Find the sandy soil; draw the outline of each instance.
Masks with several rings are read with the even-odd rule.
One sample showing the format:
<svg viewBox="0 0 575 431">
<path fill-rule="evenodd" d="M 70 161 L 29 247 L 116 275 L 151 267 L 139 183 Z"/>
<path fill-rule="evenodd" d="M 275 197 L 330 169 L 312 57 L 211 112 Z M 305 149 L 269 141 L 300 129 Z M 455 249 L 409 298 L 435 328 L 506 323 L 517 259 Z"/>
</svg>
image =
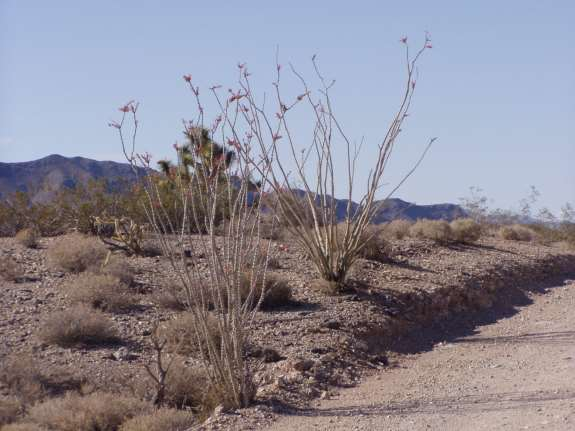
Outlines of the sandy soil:
<svg viewBox="0 0 575 431">
<path fill-rule="evenodd" d="M 575 430 L 575 312 L 575 281 L 556 280 L 554 287 L 546 287 L 529 294 L 529 303 L 516 309 L 504 301 L 483 315 L 479 326 L 474 327 L 462 320 L 450 322 L 448 327 L 434 328 L 402 342 L 405 355 L 401 355 L 396 366 L 379 372 L 355 388 L 344 390 L 336 397 L 322 401 L 314 408 L 292 412 L 279 420 L 268 430 L 526 430 Z M 438 343 L 440 331 L 444 331 L 444 341 Z"/>
</svg>

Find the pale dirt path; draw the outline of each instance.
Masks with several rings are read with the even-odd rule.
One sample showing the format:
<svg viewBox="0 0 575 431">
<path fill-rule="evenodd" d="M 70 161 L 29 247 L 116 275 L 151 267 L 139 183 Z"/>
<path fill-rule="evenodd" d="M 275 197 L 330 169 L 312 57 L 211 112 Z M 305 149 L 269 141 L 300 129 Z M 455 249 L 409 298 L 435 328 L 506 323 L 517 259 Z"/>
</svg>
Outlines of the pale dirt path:
<svg viewBox="0 0 575 431">
<path fill-rule="evenodd" d="M 520 308 L 519 312 L 490 324 L 478 327 L 473 335 L 438 344 L 431 351 L 405 356 L 401 359 L 397 368 L 391 368 L 368 379 L 358 387 L 344 391 L 333 399 L 324 400 L 310 410 L 282 417 L 268 431 L 347 430 L 531 430 L 575 430 L 575 282 L 549 289 L 545 294 L 530 294 L 533 304 Z"/>
</svg>

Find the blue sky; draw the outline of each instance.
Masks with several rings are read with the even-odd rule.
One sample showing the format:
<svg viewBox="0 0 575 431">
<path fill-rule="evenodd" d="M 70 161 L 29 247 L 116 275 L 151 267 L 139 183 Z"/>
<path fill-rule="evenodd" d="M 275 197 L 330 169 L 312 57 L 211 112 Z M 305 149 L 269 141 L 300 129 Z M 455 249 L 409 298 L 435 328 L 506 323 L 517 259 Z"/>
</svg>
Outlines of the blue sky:
<svg viewBox="0 0 575 431">
<path fill-rule="evenodd" d="M 497 207 L 514 207 L 529 191 L 530 184 L 540 189 L 542 203 L 556 211 L 566 201 L 575 201 L 575 1 L 331 1 L 327 2 L 221 1 L 55 1 L 0 0 L 0 162 L 33 160 L 53 153 L 122 161 L 116 135 L 106 124 L 118 116 L 117 107 L 132 98 L 141 101 L 139 149 L 148 151 L 158 158 L 169 156 L 173 142 L 181 138 L 181 120 L 195 114 L 193 101 L 181 77 L 190 72 L 196 84 L 204 88 L 215 83 L 232 86 L 235 81 L 238 61 L 246 62 L 261 89 L 271 90 L 276 46 L 280 47 L 280 62 L 291 62 L 309 76 L 311 55 L 317 54 L 324 73 L 337 80 L 333 96 L 338 117 L 351 137 L 367 139 L 359 164 L 358 189 L 364 182 L 379 139 L 384 134 L 400 96 L 404 76 L 403 51 L 398 39 L 406 34 L 414 44 L 429 30 L 434 44 L 421 63 L 418 87 L 412 110 L 385 181 L 392 185 L 410 168 L 431 136 L 440 137 L 423 164 L 396 196 L 420 203 L 455 202 L 473 186 L 481 187 Z M 287 92 L 299 95 L 299 87 L 288 83 Z"/>
</svg>

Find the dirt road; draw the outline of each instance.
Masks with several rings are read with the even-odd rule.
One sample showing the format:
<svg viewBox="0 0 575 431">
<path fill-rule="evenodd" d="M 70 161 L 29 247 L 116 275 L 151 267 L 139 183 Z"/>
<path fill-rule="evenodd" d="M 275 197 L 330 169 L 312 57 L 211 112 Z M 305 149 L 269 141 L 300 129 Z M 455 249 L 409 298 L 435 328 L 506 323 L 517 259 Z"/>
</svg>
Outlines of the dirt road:
<svg viewBox="0 0 575 431">
<path fill-rule="evenodd" d="M 417 335 L 422 339 L 405 340 L 406 350 L 419 344 L 418 352 L 402 356 L 396 367 L 391 367 L 368 379 L 356 388 L 344 390 L 334 398 L 321 401 L 316 407 L 284 416 L 271 427 L 268 431 L 305 430 L 543 430 L 575 430 L 575 282 L 568 281 L 564 284 L 545 289 L 545 293 L 529 293 L 525 298 L 524 305 L 517 308 L 508 306 L 490 311 L 481 325 L 466 329 L 464 322 L 458 328 L 456 322 L 451 324 L 452 335 L 437 344 L 425 340 L 426 334 Z"/>
</svg>

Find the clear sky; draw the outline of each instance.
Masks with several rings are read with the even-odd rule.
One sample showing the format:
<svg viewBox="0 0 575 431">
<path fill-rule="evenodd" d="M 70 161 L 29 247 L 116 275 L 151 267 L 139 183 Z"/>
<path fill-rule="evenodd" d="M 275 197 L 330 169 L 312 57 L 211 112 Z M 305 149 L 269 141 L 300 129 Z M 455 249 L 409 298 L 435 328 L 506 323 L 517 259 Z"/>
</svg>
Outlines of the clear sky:
<svg viewBox="0 0 575 431">
<path fill-rule="evenodd" d="M 0 0 L 0 162 L 27 161 L 53 154 L 122 161 L 115 133 L 106 124 L 118 116 L 117 106 L 133 98 L 141 102 L 141 130 L 139 149 L 151 152 L 157 158 L 169 156 L 173 142 L 181 138 L 181 120 L 194 115 L 194 103 L 182 80 L 183 73 L 192 73 L 194 82 L 204 88 L 212 84 L 234 85 L 238 61 L 246 62 L 261 88 L 271 89 L 276 45 L 283 62 L 290 61 L 307 74 L 311 55 L 317 54 L 325 74 L 337 80 L 333 96 L 337 113 L 351 138 L 367 140 L 360 162 L 361 185 L 399 99 L 404 76 L 403 51 L 399 39 L 406 34 L 414 44 L 429 30 L 434 45 L 422 61 L 415 102 L 386 180 L 391 184 L 415 162 L 429 137 L 440 137 L 419 170 L 396 195 L 418 203 L 456 202 L 473 186 L 482 187 L 495 206 L 512 207 L 529 192 L 530 184 L 539 188 L 543 203 L 555 211 L 566 201 L 575 202 L 575 0 L 558 1 L 335 1 L 120 1 Z M 287 88 L 297 95 L 299 88 Z"/>
</svg>

